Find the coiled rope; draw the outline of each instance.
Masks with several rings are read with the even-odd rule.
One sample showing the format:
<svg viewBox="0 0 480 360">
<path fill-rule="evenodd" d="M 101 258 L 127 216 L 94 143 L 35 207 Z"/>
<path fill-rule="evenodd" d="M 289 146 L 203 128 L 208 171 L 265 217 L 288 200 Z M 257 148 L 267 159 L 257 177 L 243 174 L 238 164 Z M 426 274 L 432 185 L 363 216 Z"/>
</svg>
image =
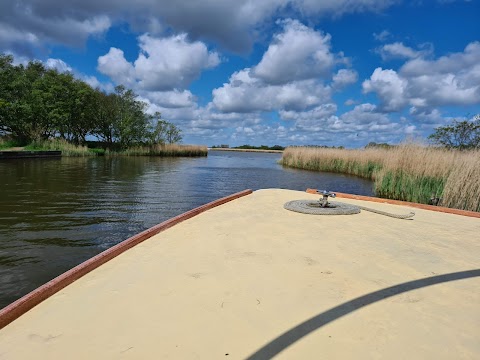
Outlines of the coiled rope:
<svg viewBox="0 0 480 360">
<path fill-rule="evenodd" d="M 318 215 L 343 215 L 358 214 L 363 210 L 399 219 L 408 219 L 414 216 L 415 212 L 410 212 L 409 214 L 401 215 L 395 214 L 366 207 L 338 202 L 329 202 L 327 207 L 322 207 L 320 201 L 304 200 L 293 200 L 284 204 L 284 208 L 291 211 L 307 214 Z"/>
</svg>

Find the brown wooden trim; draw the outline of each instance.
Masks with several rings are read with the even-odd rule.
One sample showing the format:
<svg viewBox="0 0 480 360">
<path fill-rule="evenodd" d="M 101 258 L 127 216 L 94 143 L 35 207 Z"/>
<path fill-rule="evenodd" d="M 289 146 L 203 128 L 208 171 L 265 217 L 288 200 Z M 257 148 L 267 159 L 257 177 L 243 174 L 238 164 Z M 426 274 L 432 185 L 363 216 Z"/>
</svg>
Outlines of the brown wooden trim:
<svg viewBox="0 0 480 360">
<path fill-rule="evenodd" d="M 43 301 L 83 276 L 124 252 L 151 237 L 183 221 L 191 218 L 203 212 L 233 200 L 247 195 L 252 193 L 252 190 L 245 190 L 220 199 L 219 199 L 196 208 L 170 219 L 133 236 L 89 259 L 68 271 L 62 274 L 36 289 L 4 308 L 0 312 L 0 330 L 4 327 Z"/>
<path fill-rule="evenodd" d="M 381 203 L 392 204 L 397 205 L 408 206 L 421 209 L 453 214 L 471 217 L 480 218 L 480 213 L 478 212 L 457 209 L 416 203 L 403 201 L 380 198 L 376 197 L 372 197 L 366 196 L 335 192 L 337 197 L 359 200 Z M 306 191 L 308 193 L 317 194 L 317 190 L 308 188 Z"/>
</svg>

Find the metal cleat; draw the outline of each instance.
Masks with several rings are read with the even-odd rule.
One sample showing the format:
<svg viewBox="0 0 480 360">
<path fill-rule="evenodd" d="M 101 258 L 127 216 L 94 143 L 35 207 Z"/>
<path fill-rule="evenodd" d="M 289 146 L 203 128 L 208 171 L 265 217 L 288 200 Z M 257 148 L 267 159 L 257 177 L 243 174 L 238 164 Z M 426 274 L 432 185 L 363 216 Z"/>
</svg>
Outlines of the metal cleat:
<svg viewBox="0 0 480 360">
<path fill-rule="evenodd" d="M 319 201 L 321 207 L 325 208 L 329 206 L 328 199 L 328 197 L 336 198 L 336 194 L 333 192 L 328 191 L 324 190 L 317 190 L 317 193 L 323 196 Z"/>
</svg>

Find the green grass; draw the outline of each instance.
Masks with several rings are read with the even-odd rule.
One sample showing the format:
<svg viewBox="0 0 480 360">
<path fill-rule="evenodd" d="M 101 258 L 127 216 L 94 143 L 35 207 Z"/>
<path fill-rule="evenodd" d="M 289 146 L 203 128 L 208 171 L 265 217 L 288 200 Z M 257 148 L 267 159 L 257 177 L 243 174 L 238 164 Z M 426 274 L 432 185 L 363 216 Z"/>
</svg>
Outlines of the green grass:
<svg viewBox="0 0 480 360">
<path fill-rule="evenodd" d="M 13 140 L 5 140 L 0 138 L 0 150 L 7 149 L 14 147 L 15 147 L 19 146 L 18 142 L 17 142 Z"/>
<path fill-rule="evenodd" d="M 106 154 L 106 150 L 102 148 L 89 148 L 88 150 L 93 153 L 97 155 L 98 156 L 104 156 Z"/>
</svg>

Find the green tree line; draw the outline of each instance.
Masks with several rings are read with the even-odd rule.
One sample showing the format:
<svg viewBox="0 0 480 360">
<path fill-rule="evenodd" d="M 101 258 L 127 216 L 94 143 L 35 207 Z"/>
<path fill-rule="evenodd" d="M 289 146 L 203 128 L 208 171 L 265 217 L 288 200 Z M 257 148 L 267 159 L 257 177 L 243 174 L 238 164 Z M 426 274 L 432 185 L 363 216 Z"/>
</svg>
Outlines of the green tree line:
<svg viewBox="0 0 480 360">
<path fill-rule="evenodd" d="M 146 113 L 147 104 L 138 100 L 136 94 L 123 86 L 117 86 L 112 94 L 93 88 L 85 82 L 75 78 L 71 73 L 61 73 L 54 69 L 48 69 L 41 62 L 31 61 L 26 65 L 13 65 L 14 58 L 10 55 L 0 54 L 0 135 L 7 135 L 21 145 L 58 137 L 79 145 L 85 144 L 88 136 L 93 136 L 109 148 L 126 148 L 138 145 L 176 143 L 182 141 L 181 130 L 173 124 L 161 118 L 160 112 L 150 115 Z"/>
</svg>

